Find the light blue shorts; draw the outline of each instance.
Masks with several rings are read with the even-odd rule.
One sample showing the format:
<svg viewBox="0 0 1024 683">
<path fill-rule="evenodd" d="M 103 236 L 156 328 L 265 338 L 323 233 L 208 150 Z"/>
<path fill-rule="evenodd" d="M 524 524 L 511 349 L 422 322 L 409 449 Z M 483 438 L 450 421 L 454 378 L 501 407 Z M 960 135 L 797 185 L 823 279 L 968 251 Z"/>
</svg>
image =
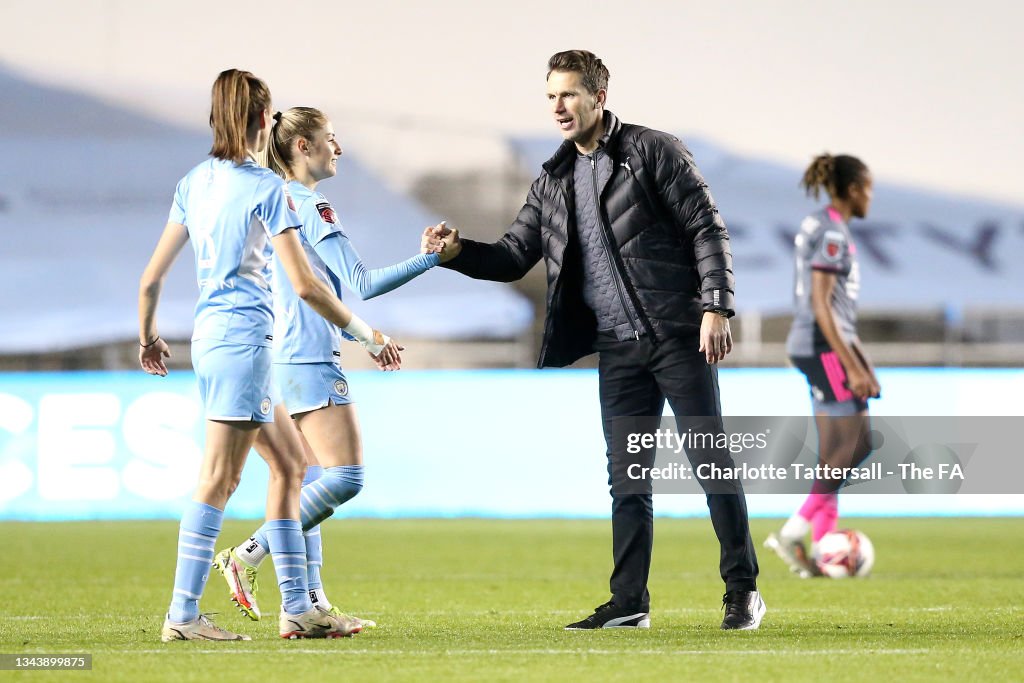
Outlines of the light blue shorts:
<svg viewBox="0 0 1024 683">
<path fill-rule="evenodd" d="M 272 349 L 268 347 L 231 343 L 219 340 L 195 340 L 191 347 L 192 363 L 198 382 L 200 394 L 207 420 L 232 421 L 272 422 L 274 398 L 272 394 Z"/>
<path fill-rule="evenodd" d="M 331 405 L 345 405 L 351 403 L 348 382 L 340 366 L 334 363 L 325 363 L 274 364 L 274 380 L 279 394 L 284 402 L 289 414 L 294 415 L 315 410 Z"/>
</svg>

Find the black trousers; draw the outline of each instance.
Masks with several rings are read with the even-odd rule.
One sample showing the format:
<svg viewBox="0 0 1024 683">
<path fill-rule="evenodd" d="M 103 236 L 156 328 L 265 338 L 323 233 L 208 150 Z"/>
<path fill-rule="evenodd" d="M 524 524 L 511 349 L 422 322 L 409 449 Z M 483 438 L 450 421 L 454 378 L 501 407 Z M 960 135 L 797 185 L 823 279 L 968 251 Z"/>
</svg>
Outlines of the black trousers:
<svg viewBox="0 0 1024 683">
<path fill-rule="evenodd" d="M 669 339 L 654 345 L 647 336 L 638 340 L 618 341 L 603 334 L 598 338 L 600 399 L 610 474 L 613 447 L 612 428 L 613 418 L 637 416 L 661 416 L 666 398 L 675 416 L 707 416 L 716 418 L 720 425 L 721 408 L 716 366 L 707 364 L 703 353 L 698 352 L 698 335 Z M 609 583 L 615 604 L 648 612 L 650 598 L 647 588 L 653 545 L 653 502 L 651 494 L 612 494 L 612 514 L 614 569 Z M 720 545 L 720 572 L 728 590 L 755 590 L 758 565 L 749 530 L 747 509 L 742 487 L 737 484 L 736 493 L 706 493 L 712 523 Z M 728 449 L 699 454 L 701 462 L 711 459 L 726 467 L 734 466 Z M 687 451 L 688 458 L 694 464 L 694 455 Z"/>
</svg>

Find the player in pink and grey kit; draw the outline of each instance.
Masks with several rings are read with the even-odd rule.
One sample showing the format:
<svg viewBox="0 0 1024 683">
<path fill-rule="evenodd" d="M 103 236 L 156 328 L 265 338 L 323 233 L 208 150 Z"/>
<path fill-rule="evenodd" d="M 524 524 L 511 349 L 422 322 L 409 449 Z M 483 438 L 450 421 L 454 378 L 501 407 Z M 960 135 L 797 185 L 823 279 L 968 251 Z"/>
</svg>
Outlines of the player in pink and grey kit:
<svg viewBox="0 0 1024 683">
<path fill-rule="evenodd" d="M 817 198 L 822 187 L 830 195 L 829 205 L 805 218 L 795 240 L 795 314 L 787 342 L 787 352 L 793 364 L 805 375 L 809 383 L 819 442 L 819 463 L 837 467 L 855 467 L 870 454 L 867 399 L 880 396 L 880 387 L 873 368 L 863 352 L 856 331 L 856 305 L 860 284 L 856 250 L 848 225 L 849 219 L 866 217 L 872 198 L 872 176 L 865 164 L 853 156 L 824 154 L 814 159 L 800 183 L 811 197 Z M 819 573 L 804 549 L 803 540 L 809 529 L 815 544 L 826 534 L 836 530 L 838 514 L 838 491 L 842 480 L 817 479 L 801 508 L 789 518 L 778 534 L 770 534 L 764 545 L 777 553 L 793 571 L 805 578 Z"/>
</svg>

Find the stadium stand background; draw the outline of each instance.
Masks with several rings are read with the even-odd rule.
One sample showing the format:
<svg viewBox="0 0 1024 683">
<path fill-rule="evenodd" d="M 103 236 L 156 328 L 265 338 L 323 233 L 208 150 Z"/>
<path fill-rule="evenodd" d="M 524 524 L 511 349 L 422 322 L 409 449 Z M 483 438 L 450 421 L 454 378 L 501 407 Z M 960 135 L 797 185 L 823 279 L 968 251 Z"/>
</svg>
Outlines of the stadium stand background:
<svg viewBox="0 0 1024 683">
<path fill-rule="evenodd" d="M 177 128 L 80 93 L 37 84 L 0 70 L 0 85 L 14 104 L 3 109 L 0 151 L 26 162 L 0 168 L 0 221 L 8 242 L 0 257 L 0 288 L 8 293 L 0 303 L 0 370 L 127 369 L 135 367 L 134 273 L 140 272 L 165 218 L 168 190 L 208 142 L 205 132 Z M 862 336 L 876 364 L 894 366 L 1024 366 L 1024 273 L 1015 254 L 1024 253 L 1024 207 L 888 182 L 877 177 L 871 217 L 852 226 L 860 247 L 864 286 L 860 299 Z M 469 171 L 423 173 L 402 192 L 367 168 L 356 153 L 345 153 L 339 178 L 323 185 L 368 265 L 384 266 L 416 252 L 419 228 L 444 217 L 474 239 L 497 239 L 512 220 L 541 164 L 560 143 L 556 135 L 499 139 L 507 153 L 490 165 Z M 785 366 L 783 342 L 789 325 L 792 234 L 813 205 L 796 187 L 802 168 L 737 154 L 715 143 L 681 134 L 708 180 L 732 235 L 740 310 L 733 326 L 738 345 L 725 366 Z M 347 299 L 359 313 L 409 345 L 409 367 L 533 367 L 542 329 L 545 284 L 542 268 L 512 286 L 470 280 L 438 269 L 393 293 L 369 302 Z M 186 367 L 194 287 L 189 259 L 181 259 L 168 283 L 161 312 L 161 329 L 175 344 L 175 366 Z M 52 111 L 76 111 L 76 130 L 56 135 L 39 128 Z M 112 156 L 122 160 L 94 172 L 96 159 Z M 458 132 L 439 129 L 432 134 L 458 141 Z M 368 359 L 350 358 L 351 367 L 369 367 Z"/>
<path fill-rule="evenodd" d="M 188 340 L 195 294 L 191 258 L 181 257 L 166 288 L 160 314 L 161 330 L 173 343 L 173 380 L 157 381 L 136 371 L 136 280 L 166 218 L 171 188 L 209 145 L 206 131 L 175 127 L 75 90 L 43 85 L 0 69 L 5 106 L 0 109 L 0 152 L 19 163 L 0 166 L 0 226 L 6 239 L 0 262 L 0 374 L 0 519 L 174 518 L 194 483 L 203 431 L 189 367 Z M 514 371 L 534 367 L 541 331 L 544 277 L 540 267 L 514 285 L 478 282 L 445 271 L 431 272 L 401 290 L 353 308 L 408 345 L 405 372 L 383 377 L 357 352 L 344 357 L 360 397 L 367 451 L 374 454 L 375 485 L 347 511 L 355 516 L 605 516 L 607 506 L 602 471 L 591 460 L 604 449 L 596 428 L 595 373 Z M 1024 244 L 1024 207 L 893 183 L 879 176 L 871 219 L 856 225 L 864 270 L 861 331 L 869 352 L 881 367 L 886 396 L 876 406 L 879 415 L 1018 415 L 1024 374 L 1017 370 L 971 371 L 969 366 L 1024 367 L 1024 271 L 1016 262 Z M 737 346 L 722 372 L 724 409 L 731 414 L 755 414 L 769 404 L 780 415 L 806 412 L 806 388 L 797 372 L 787 369 L 782 345 L 789 323 L 791 234 L 813 205 L 798 192 L 799 166 L 741 155 L 683 130 L 732 230 L 738 280 Z M 389 164 L 347 150 L 338 179 L 323 185 L 369 266 L 385 265 L 414 253 L 422 227 L 444 217 L 474 239 L 496 239 L 506 230 L 540 165 L 558 143 L 556 136 L 496 136 L 472 130 L 471 141 L 498 149 L 493 161 L 469 170 L 387 175 Z M 850 514 L 1024 514 L 1024 496 L 889 497 L 883 500 L 852 496 Z M 257 517 L 263 502 L 265 466 L 253 457 L 228 514 Z M 428 119 L 374 122 L 397 138 L 412 134 L 466 144 L 466 134 Z M 752 497 L 751 513 L 758 516 L 785 514 L 794 503 L 787 495 Z M 700 497 L 673 496 L 659 504 L 659 514 L 702 515 Z M 424 463 L 443 462 L 454 475 L 424 498 Z M 527 403 L 535 413 L 526 432 L 510 434 L 507 417 Z M 450 411 L 464 428 L 457 439 L 439 432 L 435 418 Z M 54 112 L 75 111 L 75 129 L 54 131 Z M 436 432 L 438 437 L 410 452 L 411 437 Z M 541 488 L 532 472 L 545 470 Z M 529 498 L 509 494 L 531 488 Z M 593 356 L 576 367 L 593 368 Z M 337 119 L 359 118 L 342 110 Z"/>
</svg>

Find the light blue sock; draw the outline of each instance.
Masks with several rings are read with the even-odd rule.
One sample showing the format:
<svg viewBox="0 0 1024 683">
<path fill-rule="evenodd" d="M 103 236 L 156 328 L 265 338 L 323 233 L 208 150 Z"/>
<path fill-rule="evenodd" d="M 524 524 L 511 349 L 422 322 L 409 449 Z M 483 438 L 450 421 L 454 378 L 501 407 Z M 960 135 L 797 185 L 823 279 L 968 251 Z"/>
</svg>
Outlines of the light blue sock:
<svg viewBox="0 0 1024 683">
<path fill-rule="evenodd" d="M 318 479 L 302 488 L 300 502 L 300 512 L 303 529 L 307 530 L 313 528 L 332 515 L 335 509 L 355 496 L 362 490 L 364 479 L 364 465 L 348 465 L 326 468 Z"/>
<path fill-rule="evenodd" d="M 191 501 L 186 508 L 180 523 L 177 562 L 172 599 L 167 618 L 174 623 L 184 623 L 196 619 L 199 614 L 198 603 L 208 578 L 214 554 L 214 547 L 222 525 L 223 511 L 203 503 Z"/>
<path fill-rule="evenodd" d="M 322 581 L 320 575 L 320 570 L 323 564 L 322 543 L 320 532 L 320 527 L 319 525 L 303 533 L 304 535 L 306 551 L 308 587 L 310 591 L 322 588 Z"/>
<path fill-rule="evenodd" d="M 321 477 L 324 471 L 324 468 L 318 465 L 307 466 L 306 472 L 301 486 L 305 486 Z"/>
<path fill-rule="evenodd" d="M 264 552 L 269 553 L 269 548 L 270 548 L 266 530 L 266 523 L 256 530 L 250 540 L 250 541 L 254 541 L 260 545 Z"/>
<path fill-rule="evenodd" d="M 363 465 L 351 465 L 334 467 L 325 469 L 320 477 L 303 487 L 301 501 L 301 514 L 305 531 L 307 559 L 307 572 L 310 592 L 323 588 L 320 573 L 323 561 L 322 542 L 319 524 L 332 515 L 336 508 L 359 493 L 363 487 L 364 471 Z"/>
<path fill-rule="evenodd" d="M 323 587 L 320 576 L 320 569 L 322 565 L 322 545 L 319 524 L 305 531 L 304 535 L 306 550 L 308 587 L 310 591 Z M 308 466 L 303 482 L 303 487 L 322 477 L 324 470 L 320 465 Z"/>
<path fill-rule="evenodd" d="M 300 502 L 303 531 L 316 529 L 320 523 L 331 516 L 336 508 L 359 493 L 363 487 L 364 473 L 364 465 L 351 465 L 328 468 L 309 466 L 304 478 Z M 250 540 L 255 541 L 267 553 L 270 548 L 265 523 L 253 535 Z M 240 556 L 251 563 L 258 565 L 262 558 L 255 560 L 244 552 L 239 552 Z M 319 567 L 323 565 L 317 564 L 315 572 L 316 588 L 320 588 Z M 322 561 L 322 551 L 319 538 L 317 538 L 316 556 Z M 306 547 L 307 557 L 311 556 L 308 542 Z M 314 581 L 314 573 L 309 573 L 310 580 Z"/>
<path fill-rule="evenodd" d="M 265 531 L 278 580 L 284 611 L 289 614 L 301 614 L 313 608 L 308 594 L 305 547 L 299 520 L 282 519 L 267 521 L 262 527 Z"/>
</svg>

